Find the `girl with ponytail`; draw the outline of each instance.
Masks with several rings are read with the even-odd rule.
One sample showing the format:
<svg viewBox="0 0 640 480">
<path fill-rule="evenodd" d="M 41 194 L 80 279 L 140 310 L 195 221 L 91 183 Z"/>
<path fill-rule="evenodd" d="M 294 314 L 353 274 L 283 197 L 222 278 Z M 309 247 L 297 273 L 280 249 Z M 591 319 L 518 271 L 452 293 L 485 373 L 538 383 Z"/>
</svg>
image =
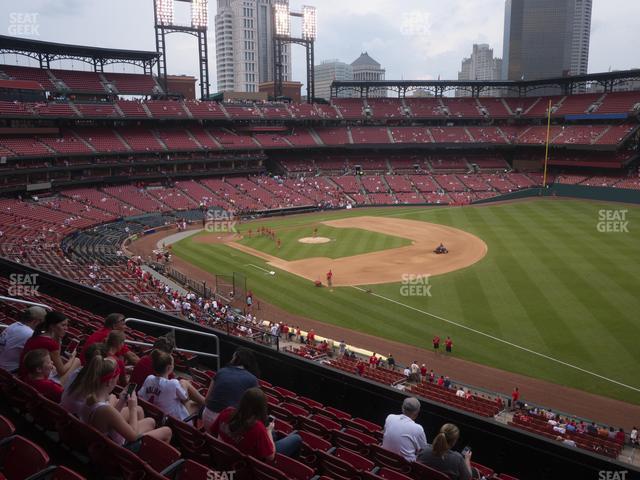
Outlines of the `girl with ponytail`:
<svg viewBox="0 0 640 480">
<path fill-rule="evenodd" d="M 68 359 L 65 360 L 60 354 L 62 340 L 66 333 L 68 325 L 68 320 L 63 313 L 55 311 L 49 311 L 46 315 L 44 321 L 39 324 L 34 330 L 33 336 L 27 340 L 23 349 L 20 362 L 20 376 L 24 376 L 26 373 L 23 363 L 24 356 L 31 350 L 44 349 L 48 351 L 58 376 L 54 379 L 65 386 L 68 374 L 76 370 L 80 365 L 79 359 L 76 359 L 76 351 L 72 352 Z"/>
<path fill-rule="evenodd" d="M 464 455 L 456 451 L 451 450 L 455 445 L 459 438 L 460 432 L 457 426 L 448 422 L 442 426 L 438 434 L 434 439 L 432 444 L 423 450 L 418 456 L 417 461 L 421 462 L 446 474 L 453 480 L 469 480 L 473 478 L 479 478 L 477 470 L 471 467 L 471 452 L 468 448 L 464 450 Z"/>
<path fill-rule="evenodd" d="M 81 420 L 107 435 L 115 442 L 135 451 L 140 447 L 140 436 L 149 435 L 168 443 L 171 438 L 171 430 L 167 427 L 155 428 L 155 421 L 151 418 L 141 418 L 136 414 L 130 414 L 125 417 L 120 411 L 126 402 L 129 412 L 138 412 L 137 398 L 134 391 L 129 396 L 125 389 L 116 406 L 112 406 L 108 400 L 111 392 L 117 384 L 120 373 L 117 364 L 113 359 L 95 355 L 86 367 L 86 371 L 78 380 L 77 391 L 86 393 L 86 401 L 80 410 L 79 415 Z"/>
</svg>

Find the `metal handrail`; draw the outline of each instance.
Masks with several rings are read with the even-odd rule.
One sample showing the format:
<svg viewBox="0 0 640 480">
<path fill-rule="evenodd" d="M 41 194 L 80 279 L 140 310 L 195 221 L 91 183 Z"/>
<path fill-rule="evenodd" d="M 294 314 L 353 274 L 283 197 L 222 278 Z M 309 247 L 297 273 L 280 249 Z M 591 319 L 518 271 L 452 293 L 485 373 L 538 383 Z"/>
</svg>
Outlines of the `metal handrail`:
<svg viewBox="0 0 640 480">
<path fill-rule="evenodd" d="M 16 298 L 14 297 L 0 296 L 0 301 L 19 303 L 28 305 L 33 306 L 37 306 L 50 310 L 54 310 L 51 306 L 44 304 L 39 303 L 25 300 Z"/>
<path fill-rule="evenodd" d="M 220 357 L 216 354 L 209 353 L 176 347 L 175 351 L 179 352 L 188 353 L 216 358 Z M 153 346 L 153 344 L 146 342 L 142 342 L 131 340 L 125 340 L 125 343 L 134 345 L 145 346 Z"/>
<path fill-rule="evenodd" d="M 213 354 L 207 352 L 193 351 L 187 351 L 190 353 L 212 357 L 216 359 L 217 366 L 216 370 L 220 370 L 220 358 L 219 354 L 220 350 L 219 339 L 217 335 L 211 333 L 169 325 L 131 317 L 129 317 L 124 320 L 125 324 L 130 323 L 136 323 L 169 329 L 167 330 L 174 330 L 181 331 L 199 336 L 209 337 L 214 339 L 217 353 Z M 153 345 L 149 344 L 147 345 L 151 346 Z"/>
</svg>

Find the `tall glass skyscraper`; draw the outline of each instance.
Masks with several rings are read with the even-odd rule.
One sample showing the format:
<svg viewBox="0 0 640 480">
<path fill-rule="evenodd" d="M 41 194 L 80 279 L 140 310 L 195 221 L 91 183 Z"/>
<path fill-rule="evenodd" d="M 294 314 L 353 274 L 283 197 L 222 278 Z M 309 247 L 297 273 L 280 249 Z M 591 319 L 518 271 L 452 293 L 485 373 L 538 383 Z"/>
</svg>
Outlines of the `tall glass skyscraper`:
<svg viewBox="0 0 640 480">
<path fill-rule="evenodd" d="M 510 80 L 531 80 L 543 78 L 587 74 L 591 20 L 592 0 L 506 0 L 505 7 L 502 78 Z"/>
</svg>

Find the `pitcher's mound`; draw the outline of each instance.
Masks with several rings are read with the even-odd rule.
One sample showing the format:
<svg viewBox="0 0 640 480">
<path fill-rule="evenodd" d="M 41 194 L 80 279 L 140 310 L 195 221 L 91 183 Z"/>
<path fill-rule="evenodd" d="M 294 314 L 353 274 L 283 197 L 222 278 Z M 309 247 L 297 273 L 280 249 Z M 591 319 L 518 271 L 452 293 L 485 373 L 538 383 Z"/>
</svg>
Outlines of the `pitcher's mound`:
<svg viewBox="0 0 640 480">
<path fill-rule="evenodd" d="M 320 244 L 327 243 L 331 241 L 329 238 L 323 237 L 304 237 L 297 240 L 301 243 L 312 244 Z"/>
</svg>

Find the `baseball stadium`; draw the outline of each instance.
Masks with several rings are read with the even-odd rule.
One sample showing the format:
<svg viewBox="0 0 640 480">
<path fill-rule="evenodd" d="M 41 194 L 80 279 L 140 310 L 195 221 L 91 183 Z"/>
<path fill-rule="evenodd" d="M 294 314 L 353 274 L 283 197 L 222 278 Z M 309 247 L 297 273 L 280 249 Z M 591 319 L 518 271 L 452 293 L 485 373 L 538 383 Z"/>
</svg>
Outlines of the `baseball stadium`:
<svg viewBox="0 0 640 480">
<path fill-rule="evenodd" d="M 640 422 L 640 323 L 640 90 L 615 88 L 621 84 L 639 85 L 640 69 L 518 81 L 386 80 L 333 81 L 330 101 L 285 97 L 276 78 L 268 96 L 233 98 L 208 94 L 208 77 L 200 78 L 201 99 L 172 92 L 166 73 L 166 52 L 115 49 L 0 36 L 0 392 L 0 479 L 124 478 L 129 479 L 459 479 L 387 448 L 385 419 L 417 398 L 418 412 L 413 418 L 431 445 L 444 423 L 460 428 L 456 451 L 469 446 L 473 479 L 640 479 L 637 427 Z M 117 375 L 101 376 L 124 401 L 131 402 L 137 362 L 156 362 L 159 341 L 173 341 L 171 370 L 199 410 L 180 420 L 138 392 L 137 404 L 139 425 L 149 419 L 158 435 L 136 435 L 136 449 L 65 407 L 66 373 L 91 343 L 105 345 L 105 359 L 118 357 Z M 210 396 L 226 366 L 237 360 L 238 348 L 251 353 L 260 368 L 258 382 L 270 416 L 277 452 L 270 462 L 224 442 L 206 422 Z M 6 367 L 10 330 L 41 313 L 45 332 L 28 339 L 18 365 Z M 31 366 L 42 349 L 61 379 L 57 400 L 43 387 L 42 366 Z M 279 453 L 277 442 L 294 436 L 300 443 L 295 457 Z M 59 68 L 56 62 L 71 58 L 92 65 L 87 71 Z M 112 73 L 102 67 L 114 63 L 134 64 L 139 73 Z M 82 389 L 96 358 L 106 362 L 98 353 L 76 373 Z M 38 60 L 39 67 L 9 61 L 24 56 Z M 122 335 L 108 322 L 114 312 L 119 313 Z M 164 39 L 166 26 L 156 21 L 157 39 Z M 312 50 L 315 34 L 301 43 Z"/>
</svg>

